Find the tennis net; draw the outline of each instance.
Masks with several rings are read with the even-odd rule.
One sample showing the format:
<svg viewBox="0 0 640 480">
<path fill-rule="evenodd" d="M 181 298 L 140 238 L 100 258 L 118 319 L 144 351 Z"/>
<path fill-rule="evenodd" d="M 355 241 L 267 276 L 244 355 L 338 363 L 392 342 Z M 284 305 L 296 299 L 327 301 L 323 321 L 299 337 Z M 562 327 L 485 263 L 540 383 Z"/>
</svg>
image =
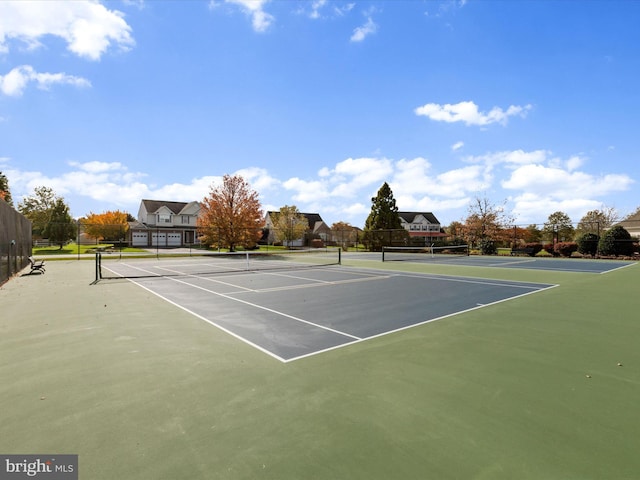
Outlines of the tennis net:
<svg viewBox="0 0 640 480">
<path fill-rule="evenodd" d="M 96 253 L 96 275 L 95 282 L 105 279 L 136 278 L 200 275 L 210 275 L 223 273 L 246 272 L 266 270 L 303 269 L 341 264 L 341 249 L 337 248 L 327 249 L 260 251 L 230 252 L 204 252 L 177 254 L 167 253 L 159 253 L 146 255 L 114 256 Z"/>
<path fill-rule="evenodd" d="M 457 245 L 453 246 L 435 246 L 413 247 L 385 246 L 382 250 L 382 261 L 410 261 L 417 262 L 421 261 L 440 260 L 463 258 L 469 255 L 469 249 L 468 245 Z"/>
</svg>

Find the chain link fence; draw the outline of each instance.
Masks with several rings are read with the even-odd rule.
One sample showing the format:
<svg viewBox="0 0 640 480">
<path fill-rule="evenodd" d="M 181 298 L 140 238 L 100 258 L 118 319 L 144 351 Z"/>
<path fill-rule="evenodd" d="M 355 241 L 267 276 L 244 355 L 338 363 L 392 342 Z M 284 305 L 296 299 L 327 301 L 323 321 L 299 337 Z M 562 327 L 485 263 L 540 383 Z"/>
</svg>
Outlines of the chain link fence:
<svg viewBox="0 0 640 480">
<path fill-rule="evenodd" d="M 16 274 L 29 264 L 29 256 L 31 255 L 32 239 L 32 229 L 31 222 L 5 202 L 0 200 L 0 284 L 4 283 L 12 276 Z"/>
</svg>

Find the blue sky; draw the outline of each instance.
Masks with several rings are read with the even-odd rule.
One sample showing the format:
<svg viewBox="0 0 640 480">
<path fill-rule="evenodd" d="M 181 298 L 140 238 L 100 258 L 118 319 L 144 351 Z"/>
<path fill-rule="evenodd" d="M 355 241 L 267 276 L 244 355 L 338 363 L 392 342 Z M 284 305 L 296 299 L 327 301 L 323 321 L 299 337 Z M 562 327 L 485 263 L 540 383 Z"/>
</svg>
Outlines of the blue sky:
<svg viewBox="0 0 640 480">
<path fill-rule="evenodd" d="M 201 200 L 224 174 L 241 174 L 258 193 L 265 211 L 295 204 L 302 211 L 320 213 L 328 224 L 341 220 L 362 227 L 371 207 L 371 199 L 385 180 L 390 184 L 400 210 L 431 211 L 445 224 L 466 218 L 468 206 L 476 198 L 487 198 L 513 216 L 518 224 L 543 223 L 552 212 L 564 211 L 576 222 L 589 210 L 614 207 L 622 217 L 638 207 L 640 107 L 640 1 L 551 1 L 432 0 L 344 1 L 247 0 L 14 2 L 0 1 L 0 169 L 8 178 L 15 204 L 39 186 L 48 186 L 65 199 L 75 217 L 117 209 L 137 214 L 141 198 L 184 201 Z"/>
</svg>

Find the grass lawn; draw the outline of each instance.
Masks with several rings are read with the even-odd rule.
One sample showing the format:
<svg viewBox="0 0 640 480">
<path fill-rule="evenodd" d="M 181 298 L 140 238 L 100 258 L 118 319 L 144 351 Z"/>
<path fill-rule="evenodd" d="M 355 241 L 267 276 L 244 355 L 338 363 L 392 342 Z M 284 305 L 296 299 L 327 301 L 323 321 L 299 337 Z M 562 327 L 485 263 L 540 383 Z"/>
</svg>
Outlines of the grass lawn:
<svg viewBox="0 0 640 480">
<path fill-rule="evenodd" d="M 117 281 L 88 286 L 93 274 L 90 262 L 53 261 L 46 274 L 15 278 L 0 288 L 0 379 L 0 453 L 78 453 L 81 479 L 426 479 L 555 480 L 637 479 L 640 471 L 640 416 L 636 413 L 640 389 L 639 264 L 602 275 L 439 265 L 384 264 L 384 268 L 399 268 L 441 274 L 553 283 L 559 287 L 286 364 L 275 360 L 129 282 Z M 382 268 L 381 262 L 348 260 L 353 266 Z"/>
<path fill-rule="evenodd" d="M 99 249 L 104 250 L 113 248 L 113 244 L 93 244 L 89 245 L 85 244 L 70 243 L 65 245 L 61 248 L 60 246 L 36 247 L 32 247 L 32 255 L 45 256 L 65 255 L 74 254 L 89 254 L 94 253 Z M 114 250 L 118 252 L 129 253 L 144 252 L 145 250 L 137 248 L 127 247 L 122 248 L 117 248 Z"/>
</svg>

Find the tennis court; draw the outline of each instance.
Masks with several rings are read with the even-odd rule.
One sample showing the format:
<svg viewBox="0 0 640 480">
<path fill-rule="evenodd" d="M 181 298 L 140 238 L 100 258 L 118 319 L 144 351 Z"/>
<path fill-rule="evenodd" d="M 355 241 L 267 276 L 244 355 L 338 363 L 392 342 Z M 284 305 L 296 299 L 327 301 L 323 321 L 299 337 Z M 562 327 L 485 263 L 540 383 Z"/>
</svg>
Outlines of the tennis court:
<svg viewBox="0 0 640 480">
<path fill-rule="evenodd" d="M 423 250 L 407 247 L 385 247 L 382 257 L 383 261 L 388 261 L 443 264 L 454 264 L 466 266 L 506 268 L 513 269 L 523 269 L 566 272 L 591 273 L 599 274 L 606 273 L 622 268 L 633 265 L 634 261 L 612 260 L 603 260 L 583 258 L 567 258 L 545 257 L 481 255 L 469 255 L 465 249 L 451 248 L 451 254 L 447 247 L 438 247 L 443 250 L 435 250 L 434 254 L 427 247 Z"/>
<path fill-rule="evenodd" d="M 404 262 L 381 263 L 379 255 L 347 252 L 339 266 L 194 275 L 201 268 L 171 265 L 189 258 L 160 261 L 128 259 L 105 261 L 103 266 L 116 270 L 129 264 L 149 271 L 134 270 L 138 279 L 105 280 L 91 286 L 95 263 L 72 259 L 48 260 L 46 274 L 21 275 L 0 287 L 0 398 L 0 452 L 7 454 L 60 452 L 79 455 L 80 478 L 172 479 L 278 480 L 343 478 L 377 480 L 413 478 L 512 480 L 634 478 L 640 469 L 638 450 L 640 379 L 638 267 L 619 268 L 604 275 L 518 268 L 506 269 Z M 281 360 L 245 342 L 276 339 L 283 324 L 295 317 L 354 336 L 335 346 L 319 346 L 317 330 L 309 331 L 297 320 L 277 343 Z M 222 331 L 186 310 L 209 311 L 216 325 L 239 323 L 245 331 Z M 432 318 L 445 320 L 411 328 Z M 305 342 L 314 345 L 303 358 Z"/>
<path fill-rule="evenodd" d="M 111 272 L 113 278 L 126 277 L 137 285 L 281 361 L 287 362 L 391 333 L 550 288 L 555 285 L 533 283 L 355 269 L 328 264 L 285 263 L 287 269 L 282 269 L 282 259 L 274 261 L 262 259 L 264 270 L 251 270 L 247 257 L 240 256 L 231 260 L 234 271 L 230 271 L 225 257 L 217 257 L 214 265 L 203 265 L 203 258 L 144 259 L 109 262 L 101 267 Z M 206 273 L 207 269 L 219 270 Z M 205 263 L 213 259 L 204 258 Z"/>
</svg>

